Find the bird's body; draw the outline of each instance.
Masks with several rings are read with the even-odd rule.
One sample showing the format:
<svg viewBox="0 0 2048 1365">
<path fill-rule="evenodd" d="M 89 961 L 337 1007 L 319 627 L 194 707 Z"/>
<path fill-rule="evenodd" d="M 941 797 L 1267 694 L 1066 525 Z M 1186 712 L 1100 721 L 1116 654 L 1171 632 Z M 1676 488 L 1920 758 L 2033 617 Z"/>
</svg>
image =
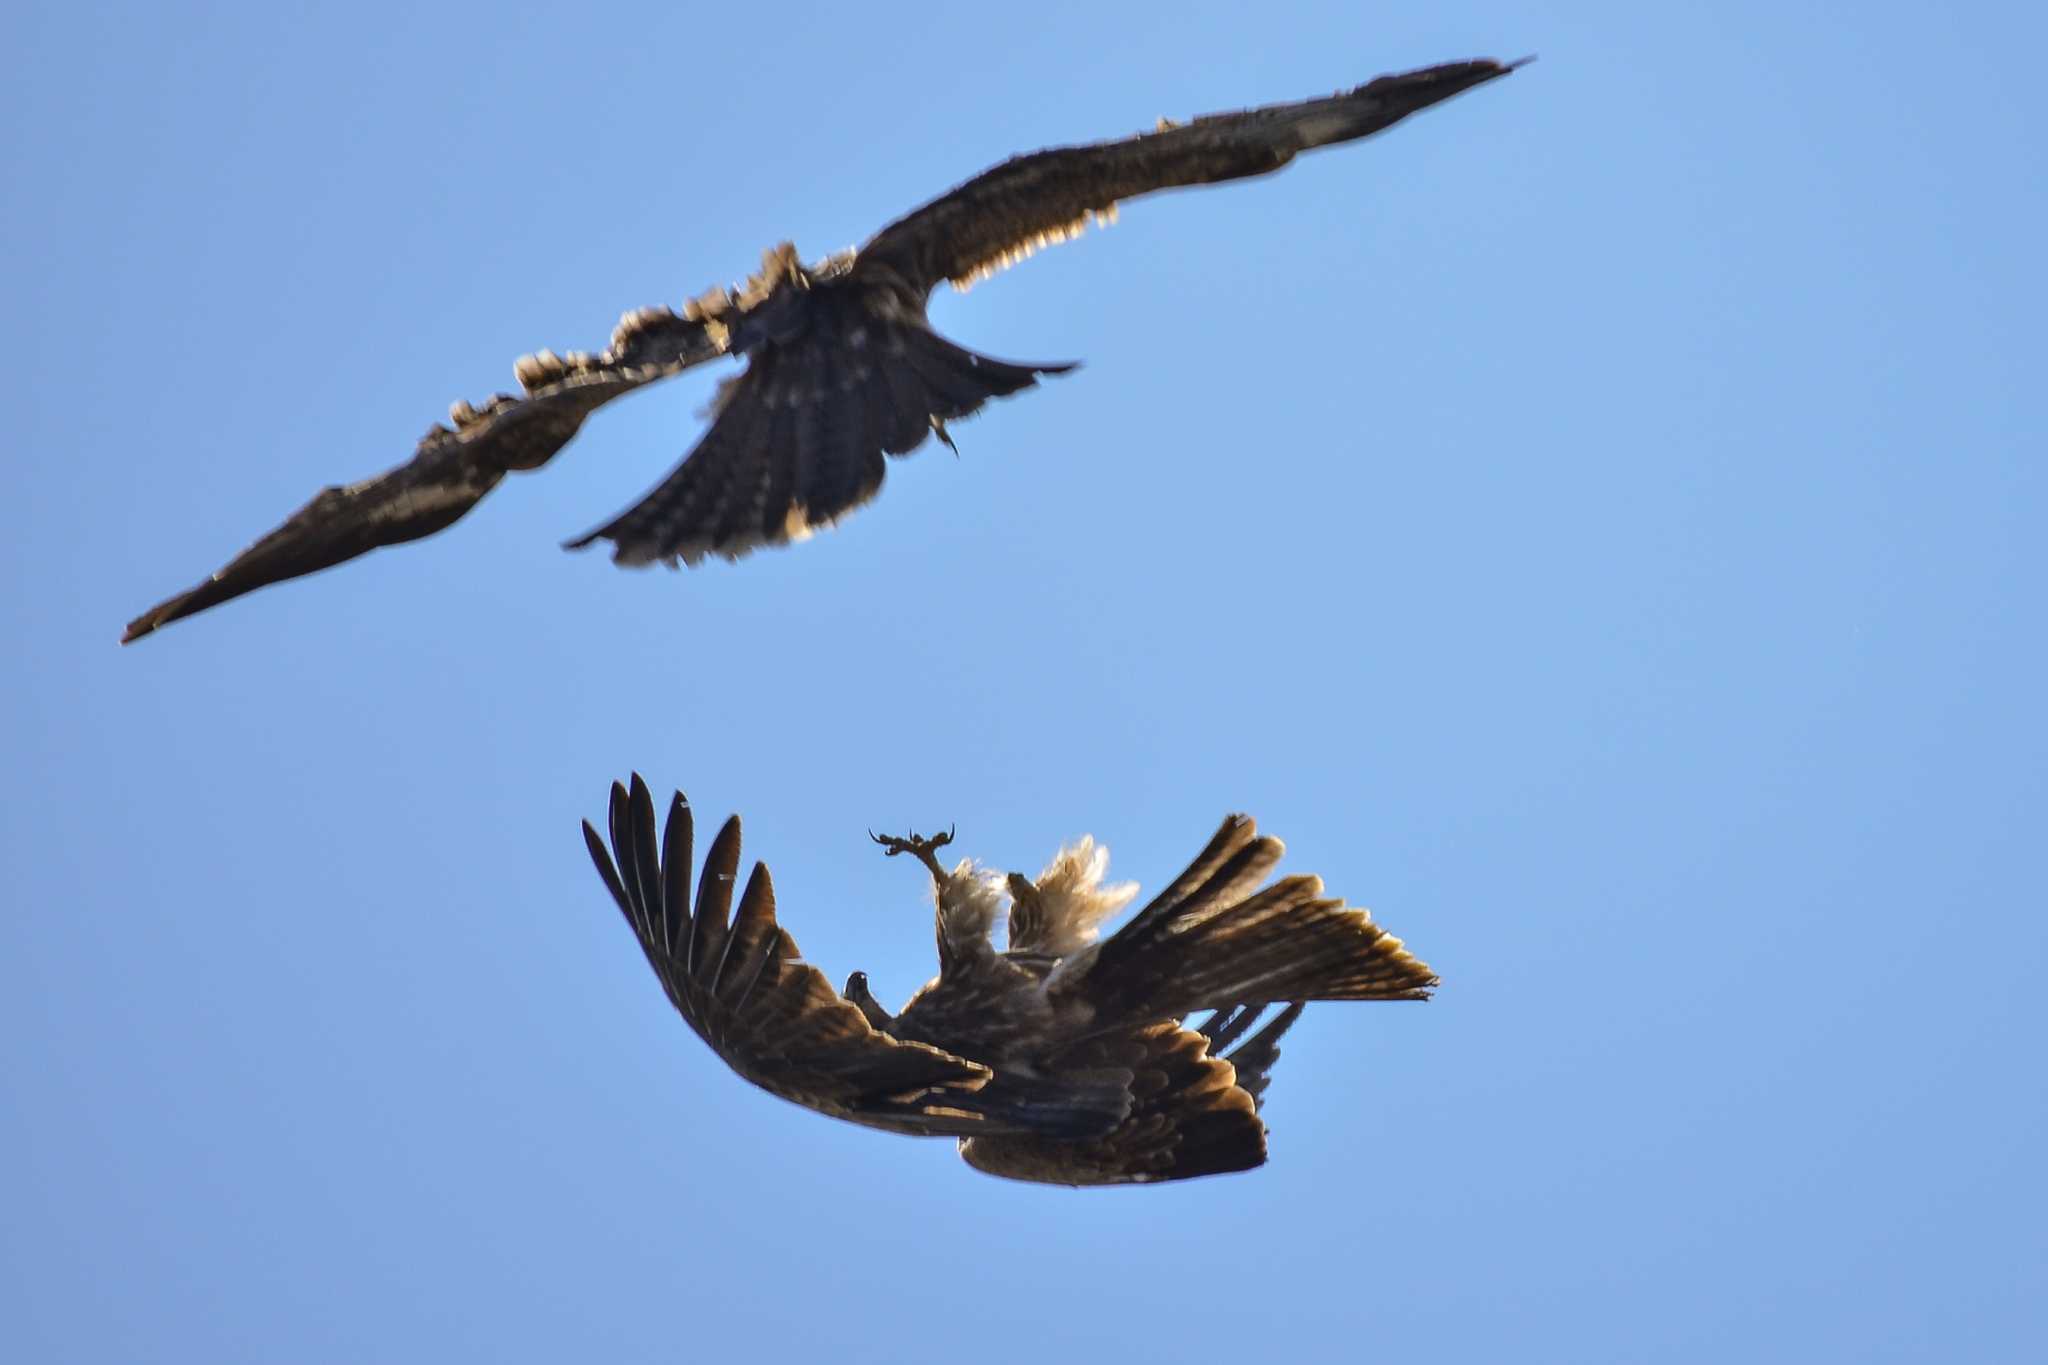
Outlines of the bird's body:
<svg viewBox="0 0 2048 1365">
<path fill-rule="evenodd" d="M 330 487 L 211 577 L 129 622 L 123 643 L 242 594 L 441 530 L 456 521 L 511 473 L 547 464 L 603 403 L 720 356 L 745 357 L 748 369 L 722 388 L 709 431 L 673 473 L 626 513 L 571 544 L 609 540 L 620 564 L 696 562 L 801 539 L 875 496 L 888 457 L 908 454 L 948 423 L 1071 365 L 998 361 L 969 351 L 933 333 L 926 320 L 927 298 L 940 283 L 964 285 L 1114 213 L 1120 202 L 1159 190 L 1257 176 L 1279 169 L 1301 151 L 1366 136 L 1515 67 L 1483 59 L 1388 76 L 1330 97 L 1198 118 L 1139 136 L 1015 156 L 886 227 L 858 249 L 805 268 L 792 246 L 775 248 L 745 289 L 717 289 L 679 310 L 646 309 L 627 315 L 602 354 L 540 352 L 514 366 L 522 392 L 452 408 L 450 425 L 431 428 L 409 462 L 358 484 Z"/>
<path fill-rule="evenodd" d="M 678 793 L 658 848 L 653 798 L 637 775 L 631 789 L 613 787 L 610 846 L 586 823 L 589 852 L 676 1008 L 739 1075 L 787 1099 L 833 1116 L 901 1133 L 954 1137 L 971 1166 L 1011 1178 L 1075 1185 L 1145 1183 L 1248 1169 L 1265 1161 L 1265 1128 L 1257 1113 L 1282 1036 L 1307 1001 L 1425 999 L 1437 978 L 1363 912 L 1323 898 L 1317 878 L 1293 876 L 1266 883 L 1284 850 L 1241 815 L 1228 818 L 1193 864 L 1113 935 L 1101 937 L 1101 925 L 1131 902 L 1136 887 L 1102 885 L 1107 855 L 1086 840 L 1062 852 L 1038 879 L 994 878 L 967 861 L 947 871 L 934 856 L 944 840 L 883 840 L 891 851 L 918 855 L 935 878 L 940 973 L 892 1016 L 876 1002 L 860 972 L 837 994 L 777 924 L 766 868 L 757 864 L 736 911 L 731 911 L 740 844 L 737 818 L 715 840 L 691 905 L 692 814 Z M 1010 948 L 998 952 L 990 935 L 1007 902 Z M 1293 1002 L 1254 1032 L 1270 1002 Z M 1197 1011 L 1213 1012 L 1198 1029 L 1183 1022 Z"/>
</svg>

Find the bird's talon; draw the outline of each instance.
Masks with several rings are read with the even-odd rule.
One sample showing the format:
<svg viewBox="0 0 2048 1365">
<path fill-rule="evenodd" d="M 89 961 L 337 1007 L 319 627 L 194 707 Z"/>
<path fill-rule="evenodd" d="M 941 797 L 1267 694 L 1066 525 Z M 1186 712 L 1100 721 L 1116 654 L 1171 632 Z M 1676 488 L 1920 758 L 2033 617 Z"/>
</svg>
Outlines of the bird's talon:
<svg viewBox="0 0 2048 1365">
<path fill-rule="evenodd" d="M 925 865 L 937 882 L 943 885 L 947 876 L 936 855 L 938 851 L 952 843 L 957 826 L 947 832 L 926 837 L 912 832 L 905 836 L 879 835 L 870 830 L 870 838 L 885 851 L 885 856 L 892 857 L 907 853 L 916 858 Z"/>
</svg>

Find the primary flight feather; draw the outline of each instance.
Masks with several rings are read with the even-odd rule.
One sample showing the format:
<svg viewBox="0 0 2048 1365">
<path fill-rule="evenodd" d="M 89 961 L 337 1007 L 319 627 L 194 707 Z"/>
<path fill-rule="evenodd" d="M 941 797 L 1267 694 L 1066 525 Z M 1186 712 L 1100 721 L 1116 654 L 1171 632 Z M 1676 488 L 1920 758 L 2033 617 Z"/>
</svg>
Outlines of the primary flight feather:
<svg viewBox="0 0 2048 1365">
<path fill-rule="evenodd" d="M 942 282 L 964 285 L 1114 212 L 1119 203 L 1151 192 L 1268 174 L 1307 149 L 1359 139 L 1521 65 L 1478 59 L 1387 76 L 1334 96 L 1203 117 L 1125 139 L 1041 151 L 1008 160 L 884 228 L 864 245 L 807 268 L 789 244 L 774 248 L 744 289 L 717 289 L 677 311 L 646 308 L 625 317 L 602 354 L 540 352 L 514 367 L 522 392 L 452 408 L 450 425 L 432 427 L 407 463 L 357 484 L 329 487 L 208 579 L 131 620 L 122 643 L 243 594 L 441 530 L 477 504 L 509 472 L 536 469 L 550 460 L 604 402 L 719 356 L 744 356 L 748 367 L 720 388 L 709 429 L 679 466 L 635 506 L 570 545 L 609 541 L 619 564 L 692 563 L 801 539 L 872 498 L 883 483 L 886 455 L 907 455 L 933 434 L 950 444 L 945 425 L 1072 365 L 1000 361 L 938 337 L 925 320 L 928 296 Z"/>
</svg>

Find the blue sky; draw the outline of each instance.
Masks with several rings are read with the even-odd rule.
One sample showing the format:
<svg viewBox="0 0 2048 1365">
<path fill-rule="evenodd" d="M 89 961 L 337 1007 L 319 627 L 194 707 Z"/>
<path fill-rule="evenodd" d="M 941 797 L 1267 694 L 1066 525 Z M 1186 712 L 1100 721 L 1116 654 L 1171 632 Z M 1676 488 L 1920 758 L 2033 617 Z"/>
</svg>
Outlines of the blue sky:
<svg viewBox="0 0 2048 1365">
<path fill-rule="evenodd" d="M 10 911 L 0 922 L 1 1327 L 17 1360 L 906 1359 L 1392 1358 L 1586 1360 L 2036 1360 L 2044 1335 L 2044 675 L 2040 375 L 2047 21 L 2024 7 L 1868 8 L 1852 27 L 1743 3 L 1678 17 L 1636 5 L 1176 6 L 1169 19 L 1050 4 L 990 21 L 947 7 L 338 7 L 16 10 L 2 62 L 4 385 L 14 432 L 0 739 Z M 1314 1007 L 1291 1035 L 1269 1100 L 1273 1161 L 1255 1174 L 1147 1190 L 1075 1192 L 994 1182 L 932 1144 L 826 1123 L 742 1085 L 672 1016 L 587 865 L 575 826 L 632 767 L 717 819 L 737 808 L 807 956 L 898 1001 L 933 969 L 923 877 L 876 854 L 863 831 L 957 823 L 963 850 L 1027 872 L 1084 830 L 1111 845 L 1113 874 L 1160 886 L 1229 810 L 1245 809 L 1444 974 L 1428 1006 Z M 1535 53 L 1531 70 L 1269 180 L 1139 202 L 1115 225 L 933 306 L 941 330 L 989 354 L 1087 365 L 958 429 L 962 458 L 925 449 L 837 532 L 733 567 L 630 573 L 556 547 L 634 500 L 697 438 L 709 371 L 619 403 L 546 471 L 515 478 L 450 533 L 246 599 L 119 650 L 121 623 L 212 569 L 315 491 L 395 464 L 450 401 L 503 389 L 522 351 L 601 345 L 618 313 L 740 277 L 781 238 L 822 256 L 1011 152 L 1342 86 L 1434 60 Z"/>
</svg>

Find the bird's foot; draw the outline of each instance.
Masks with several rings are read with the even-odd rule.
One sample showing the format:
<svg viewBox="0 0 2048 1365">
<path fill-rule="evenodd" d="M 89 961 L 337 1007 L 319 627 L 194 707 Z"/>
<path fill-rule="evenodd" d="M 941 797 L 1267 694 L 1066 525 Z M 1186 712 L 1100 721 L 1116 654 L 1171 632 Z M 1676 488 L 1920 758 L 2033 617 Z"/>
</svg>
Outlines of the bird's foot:
<svg viewBox="0 0 2048 1365">
<path fill-rule="evenodd" d="M 949 433 L 945 420 L 932 415 L 929 419 L 932 432 L 957 458 L 959 454 L 957 446 Z"/>
<path fill-rule="evenodd" d="M 937 858 L 937 851 L 949 845 L 953 840 L 955 831 L 950 829 L 944 833 L 926 837 L 913 832 L 906 836 L 877 835 L 870 831 L 870 838 L 884 849 L 886 856 L 892 857 L 907 853 L 916 858 L 925 865 L 942 890 L 947 880 L 947 874 Z"/>
</svg>

